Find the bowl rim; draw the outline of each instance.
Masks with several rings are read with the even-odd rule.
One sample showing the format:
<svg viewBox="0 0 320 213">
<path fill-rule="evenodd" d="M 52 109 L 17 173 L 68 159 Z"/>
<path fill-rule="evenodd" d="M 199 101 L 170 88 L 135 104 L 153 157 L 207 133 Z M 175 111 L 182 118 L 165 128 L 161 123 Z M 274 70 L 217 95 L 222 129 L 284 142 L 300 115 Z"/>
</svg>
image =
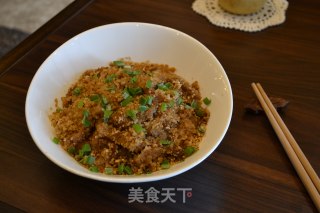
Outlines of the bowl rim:
<svg viewBox="0 0 320 213">
<path fill-rule="evenodd" d="M 51 161 L 58 166 L 70 172 L 79 176 L 91 179 L 105 182 L 122 183 L 139 183 L 146 182 L 157 181 L 165 179 L 176 176 L 185 172 L 200 164 L 202 162 L 219 146 L 227 131 L 230 125 L 232 117 L 233 111 L 233 95 L 231 85 L 226 73 L 220 62 L 216 57 L 206 46 L 196 39 L 189 35 L 179 30 L 169 27 L 162 25 L 150 23 L 138 22 L 118 22 L 116 23 L 108 24 L 95 27 L 91 28 L 80 33 L 74 36 L 63 43 L 48 56 L 39 67 L 34 75 L 30 84 L 28 90 L 26 97 L 25 106 L 25 115 L 28 129 L 31 136 L 33 140 L 36 145 L 45 156 Z M 68 45 L 72 42 L 80 37 L 82 37 L 91 32 L 104 28 L 116 26 L 127 26 L 125 25 L 133 26 L 131 25 L 153 27 L 171 31 L 177 33 L 186 37 L 194 42 L 202 48 L 203 50 L 208 52 L 209 54 L 215 61 L 221 69 L 222 73 L 221 73 L 226 81 L 229 93 L 229 103 L 228 107 L 229 111 L 223 132 L 220 133 L 220 137 L 216 142 L 215 146 L 212 146 L 211 149 L 204 153 L 198 161 L 192 161 L 189 165 L 175 171 L 165 173 L 160 175 L 152 176 L 147 174 L 126 176 L 128 175 L 106 175 L 98 173 L 85 173 L 76 169 L 71 168 L 68 166 L 58 161 L 53 157 L 46 153 L 46 152 L 40 144 L 36 135 L 31 127 L 29 115 L 28 111 L 30 106 L 30 101 L 27 101 L 30 99 L 32 88 L 35 83 L 40 72 L 47 64 L 50 59 L 59 51 L 64 47 Z"/>
</svg>

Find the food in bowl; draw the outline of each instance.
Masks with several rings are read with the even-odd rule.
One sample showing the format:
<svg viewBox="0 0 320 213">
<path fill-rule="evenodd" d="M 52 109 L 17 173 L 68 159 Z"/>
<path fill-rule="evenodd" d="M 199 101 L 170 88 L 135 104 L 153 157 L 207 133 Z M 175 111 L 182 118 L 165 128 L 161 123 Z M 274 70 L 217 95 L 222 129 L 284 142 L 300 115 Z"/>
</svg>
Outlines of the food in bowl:
<svg viewBox="0 0 320 213">
<path fill-rule="evenodd" d="M 198 150 L 201 140 L 205 133 L 206 127 L 210 114 L 206 107 L 212 100 L 201 97 L 197 80 L 191 84 L 175 73 L 175 68 L 168 65 L 145 62 L 140 63 L 127 60 L 112 61 L 109 66 L 85 71 L 78 80 L 69 89 L 66 95 L 61 98 L 62 106 L 60 107 L 56 98 L 56 110 L 50 114 L 50 121 L 55 130 L 56 137 L 52 140 L 60 145 L 79 162 L 93 172 L 122 175 L 143 174 L 154 172 L 163 169 L 167 169 L 172 165 L 182 161 Z"/>
</svg>

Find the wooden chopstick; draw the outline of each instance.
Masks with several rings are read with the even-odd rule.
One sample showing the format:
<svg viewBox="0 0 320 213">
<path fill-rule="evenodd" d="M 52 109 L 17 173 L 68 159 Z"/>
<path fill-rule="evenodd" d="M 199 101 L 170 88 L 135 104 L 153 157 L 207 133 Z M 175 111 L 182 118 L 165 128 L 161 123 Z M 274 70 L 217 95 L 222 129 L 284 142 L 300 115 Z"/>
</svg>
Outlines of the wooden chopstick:
<svg viewBox="0 0 320 213">
<path fill-rule="evenodd" d="M 310 196 L 318 210 L 320 213 L 320 183 L 319 178 L 312 167 L 307 159 L 299 147 L 297 143 L 274 107 L 267 95 L 264 91 L 262 87 L 259 83 L 252 83 L 251 85 L 265 112 L 282 145 L 290 160 L 295 169 L 308 192 Z"/>
</svg>

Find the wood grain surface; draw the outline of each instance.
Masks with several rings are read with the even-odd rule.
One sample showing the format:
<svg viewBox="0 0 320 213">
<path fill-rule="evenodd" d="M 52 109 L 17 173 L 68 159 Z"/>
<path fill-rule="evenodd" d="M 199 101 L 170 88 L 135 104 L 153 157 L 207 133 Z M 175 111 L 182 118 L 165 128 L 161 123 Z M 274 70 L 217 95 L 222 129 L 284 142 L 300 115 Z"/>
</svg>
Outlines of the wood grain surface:
<svg viewBox="0 0 320 213">
<path fill-rule="evenodd" d="M 268 94 L 288 99 L 290 103 L 281 115 L 284 120 L 317 173 L 320 174 L 320 26 L 320 0 L 290 1 L 286 16 L 286 20 L 283 24 L 255 33 L 248 33 L 214 26 L 204 17 L 191 10 L 192 0 L 161 0 L 157 1 L 141 0 L 130 1 L 94 0 L 90 1 L 80 0 L 72 4 L 21 44 L 0 61 L 0 212 L 175 212 L 318 212 L 313 204 L 284 151 L 265 115 L 253 115 L 245 112 L 244 107 L 254 95 L 250 86 L 250 82 L 260 82 Z M 70 173 L 58 167 L 43 155 L 33 142 L 26 124 L 24 108 L 27 91 L 32 78 L 43 61 L 60 45 L 77 34 L 93 27 L 111 23 L 129 21 L 154 23 L 171 27 L 189 34 L 201 42 L 212 51 L 224 67 L 232 86 L 234 98 L 234 109 L 230 128 L 218 149 L 198 166 L 178 176 L 157 182 L 129 184 L 104 183 L 83 178 Z M 176 204 L 169 201 L 162 203 L 128 203 L 128 196 L 130 187 L 141 187 L 144 191 L 152 187 L 160 191 L 164 188 L 192 188 L 192 194 L 183 204 L 181 193 L 176 193 Z"/>
</svg>

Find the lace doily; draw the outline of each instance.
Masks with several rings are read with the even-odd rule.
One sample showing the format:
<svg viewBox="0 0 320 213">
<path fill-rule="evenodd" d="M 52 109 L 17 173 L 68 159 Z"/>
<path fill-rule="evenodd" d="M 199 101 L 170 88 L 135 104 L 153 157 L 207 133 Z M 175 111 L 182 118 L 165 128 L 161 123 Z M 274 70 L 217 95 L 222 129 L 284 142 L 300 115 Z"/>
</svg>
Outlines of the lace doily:
<svg viewBox="0 0 320 213">
<path fill-rule="evenodd" d="M 229 13 L 223 10 L 219 5 L 217 0 L 196 0 L 192 5 L 192 9 L 196 12 L 207 17 L 210 22 L 215 25 L 222 27 L 240 30 L 249 32 L 253 32 L 260 31 L 270 26 L 279 25 L 285 21 L 285 12 L 288 6 L 288 2 L 285 0 L 267 0 L 265 4 L 261 10 L 255 13 L 247 15 L 237 15 Z"/>
</svg>

